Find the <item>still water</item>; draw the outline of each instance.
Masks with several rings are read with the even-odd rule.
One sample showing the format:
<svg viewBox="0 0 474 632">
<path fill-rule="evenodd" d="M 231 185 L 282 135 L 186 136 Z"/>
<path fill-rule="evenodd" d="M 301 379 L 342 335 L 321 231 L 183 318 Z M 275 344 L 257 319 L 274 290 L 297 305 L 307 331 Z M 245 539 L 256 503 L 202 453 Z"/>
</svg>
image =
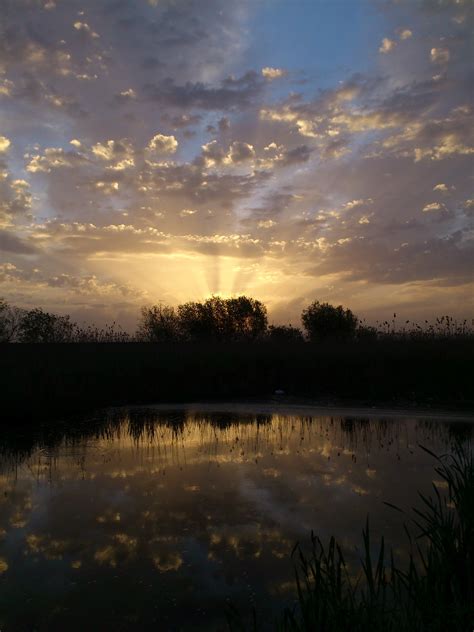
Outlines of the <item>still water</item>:
<svg viewBox="0 0 474 632">
<path fill-rule="evenodd" d="M 350 556 L 357 556 L 367 515 L 374 534 L 383 534 L 400 557 L 407 547 L 402 525 L 407 518 L 384 504 L 385 500 L 409 512 L 417 502 L 417 490 L 428 492 L 436 478 L 434 458 L 420 448 L 420 444 L 439 454 L 449 451 L 455 439 L 469 436 L 472 426 L 458 422 L 423 419 L 364 419 L 271 413 L 267 414 L 140 409 L 106 411 L 97 417 L 44 428 L 35 438 L 12 430 L 0 439 L 0 629 L 4 632 L 16 631 L 225 630 L 227 605 L 232 602 L 246 617 L 255 607 L 263 627 L 270 626 L 284 607 L 294 604 L 294 565 L 290 554 L 296 542 L 307 543 L 312 529 L 325 541 L 334 533 Z"/>
</svg>

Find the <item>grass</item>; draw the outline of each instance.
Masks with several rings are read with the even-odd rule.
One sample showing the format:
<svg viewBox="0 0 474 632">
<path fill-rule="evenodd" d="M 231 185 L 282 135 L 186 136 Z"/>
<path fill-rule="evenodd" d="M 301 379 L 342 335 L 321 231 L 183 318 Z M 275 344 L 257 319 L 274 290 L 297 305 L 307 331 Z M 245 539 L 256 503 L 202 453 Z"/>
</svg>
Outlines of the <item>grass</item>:
<svg viewBox="0 0 474 632">
<path fill-rule="evenodd" d="M 297 600 L 295 607 L 286 611 L 276 628 L 288 632 L 471 632 L 474 624 L 474 463 L 470 442 L 464 449 L 459 443 L 453 455 L 437 456 L 438 466 L 434 469 L 447 488 L 445 495 L 433 483 L 433 495 L 427 496 L 420 493 L 420 506 L 414 509 L 414 517 L 405 528 L 409 553 L 407 562 L 403 566 L 396 562 L 393 551 L 388 551 L 383 536 L 376 550 L 373 545 L 368 520 L 362 532 L 362 553 L 358 567 L 354 568 L 346 562 L 342 549 L 333 536 L 326 547 L 317 535 L 311 534 L 311 552 L 307 556 L 298 544 L 292 554 L 298 558 L 295 573 Z M 230 630 L 259 630 L 255 612 L 251 624 L 244 626 L 238 614 L 234 612 L 229 615 Z"/>
</svg>

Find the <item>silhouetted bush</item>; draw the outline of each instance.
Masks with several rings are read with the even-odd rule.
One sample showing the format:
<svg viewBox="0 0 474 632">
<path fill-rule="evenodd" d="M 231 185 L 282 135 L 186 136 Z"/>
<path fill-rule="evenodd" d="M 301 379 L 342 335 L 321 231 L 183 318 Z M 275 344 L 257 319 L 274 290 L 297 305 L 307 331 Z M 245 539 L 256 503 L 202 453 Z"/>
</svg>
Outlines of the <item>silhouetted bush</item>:
<svg viewBox="0 0 474 632">
<path fill-rule="evenodd" d="M 355 332 L 355 336 L 358 341 L 362 341 L 366 342 L 373 341 L 377 341 L 378 333 L 376 328 L 372 326 L 364 325 L 359 324 Z"/>
<path fill-rule="evenodd" d="M 75 324 L 71 321 L 69 316 L 60 316 L 46 312 L 39 308 L 36 308 L 24 313 L 20 320 L 18 338 L 20 342 L 29 343 L 63 343 L 72 341 Z"/>
<path fill-rule="evenodd" d="M 21 322 L 25 314 L 25 311 L 17 307 L 9 305 L 5 300 L 0 298 L 0 342 L 13 342 L 17 341 L 20 328 Z"/>
<path fill-rule="evenodd" d="M 180 329 L 178 317 L 173 307 L 159 304 L 151 307 L 143 307 L 141 311 L 141 316 L 137 333 L 137 339 L 150 342 L 168 342 L 180 339 Z"/>
<path fill-rule="evenodd" d="M 302 314 L 302 322 L 310 341 L 314 342 L 331 339 L 334 340 L 349 340 L 355 337 L 358 320 L 351 310 L 345 309 L 340 305 L 335 307 L 327 303 L 322 303 L 315 301 L 304 310 Z"/>
<path fill-rule="evenodd" d="M 218 297 L 211 297 L 202 303 L 196 302 L 189 302 L 179 306 L 178 311 L 179 325 L 182 338 L 189 341 L 212 340 L 227 341 L 259 338 L 265 333 L 267 326 L 267 316 L 266 307 L 259 301 L 243 296 L 235 298 L 225 299 Z"/>
<path fill-rule="evenodd" d="M 267 328 L 267 319 L 266 308 L 261 302 L 244 296 L 235 298 L 223 299 L 219 297 L 212 297 L 203 302 L 189 302 L 178 306 L 177 311 L 172 307 L 164 305 L 156 305 L 149 308 L 143 308 L 137 336 L 141 340 L 157 342 L 184 341 L 193 342 L 210 340 L 217 341 L 228 341 L 256 339 L 264 335 Z"/>
<path fill-rule="evenodd" d="M 298 328 L 294 327 L 290 325 L 284 325 L 278 326 L 270 325 L 267 332 L 267 339 L 272 342 L 277 343 L 300 343 L 304 342 L 304 337 L 302 331 Z"/>
<path fill-rule="evenodd" d="M 100 328 L 93 325 L 90 325 L 82 327 L 75 325 L 71 342 L 80 343 L 123 343 L 130 342 L 134 339 L 131 335 L 124 331 L 115 322 L 110 325 Z"/>
</svg>

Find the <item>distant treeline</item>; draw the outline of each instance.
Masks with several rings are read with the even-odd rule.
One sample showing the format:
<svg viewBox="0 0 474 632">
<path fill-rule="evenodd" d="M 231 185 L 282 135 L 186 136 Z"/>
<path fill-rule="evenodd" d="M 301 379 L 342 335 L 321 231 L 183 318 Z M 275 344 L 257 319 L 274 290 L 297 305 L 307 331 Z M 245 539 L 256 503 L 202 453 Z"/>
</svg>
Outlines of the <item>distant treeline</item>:
<svg viewBox="0 0 474 632">
<path fill-rule="evenodd" d="M 155 343 L 264 341 L 297 344 L 307 342 L 342 341 L 373 341 L 389 339 L 406 340 L 460 338 L 474 338 L 474 332 L 466 320 L 459 322 L 448 316 L 437 318 L 433 325 L 426 321 L 422 325 L 407 320 L 400 326 L 395 313 L 391 320 L 371 326 L 362 321 L 349 309 L 315 301 L 306 307 L 301 314 L 301 328 L 290 325 L 269 325 L 266 306 L 262 302 L 246 296 L 225 299 L 214 296 L 202 302 L 188 302 L 175 307 L 162 304 L 142 308 L 137 330 L 134 334 L 127 333 L 115 322 L 103 328 L 91 325 L 82 327 L 69 317 L 47 312 L 40 308 L 26 310 L 11 305 L 0 298 L 0 342 L 39 343 L 102 343 L 151 342 Z"/>
</svg>

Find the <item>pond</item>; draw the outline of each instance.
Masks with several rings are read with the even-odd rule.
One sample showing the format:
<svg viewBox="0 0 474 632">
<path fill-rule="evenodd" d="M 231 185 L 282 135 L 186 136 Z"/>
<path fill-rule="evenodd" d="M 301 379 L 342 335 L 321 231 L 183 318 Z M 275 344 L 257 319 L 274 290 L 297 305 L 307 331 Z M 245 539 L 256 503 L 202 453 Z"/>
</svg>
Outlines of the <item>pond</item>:
<svg viewBox="0 0 474 632">
<path fill-rule="evenodd" d="M 337 417 L 306 413 L 241 410 L 222 412 L 210 410 L 136 408 L 109 410 L 88 418 L 43 426 L 37 433 L 2 430 L 0 438 L 0 625 L 1 631 L 224 630 L 230 602 L 246 617 L 256 608 L 263 629 L 277 620 L 284 607 L 291 607 L 295 600 L 293 547 L 297 541 L 306 546 L 312 530 L 325 541 L 335 534 L 350 558 L 357 556 L 367 515 L 374 535 L 383 535 L 399 557 L 407 554 L 403 522 L 410 518 L 383 503 L 390 502 L 407 512 L 418 503 L 418 491 L 429 492 L 433 482 L 439 485 L 434 471 L 435 459 L 419 446 L 440 454 L 450 450 L 455 440 L 471 435 L 472 425 L 447 419 Z"/>
</svg>

